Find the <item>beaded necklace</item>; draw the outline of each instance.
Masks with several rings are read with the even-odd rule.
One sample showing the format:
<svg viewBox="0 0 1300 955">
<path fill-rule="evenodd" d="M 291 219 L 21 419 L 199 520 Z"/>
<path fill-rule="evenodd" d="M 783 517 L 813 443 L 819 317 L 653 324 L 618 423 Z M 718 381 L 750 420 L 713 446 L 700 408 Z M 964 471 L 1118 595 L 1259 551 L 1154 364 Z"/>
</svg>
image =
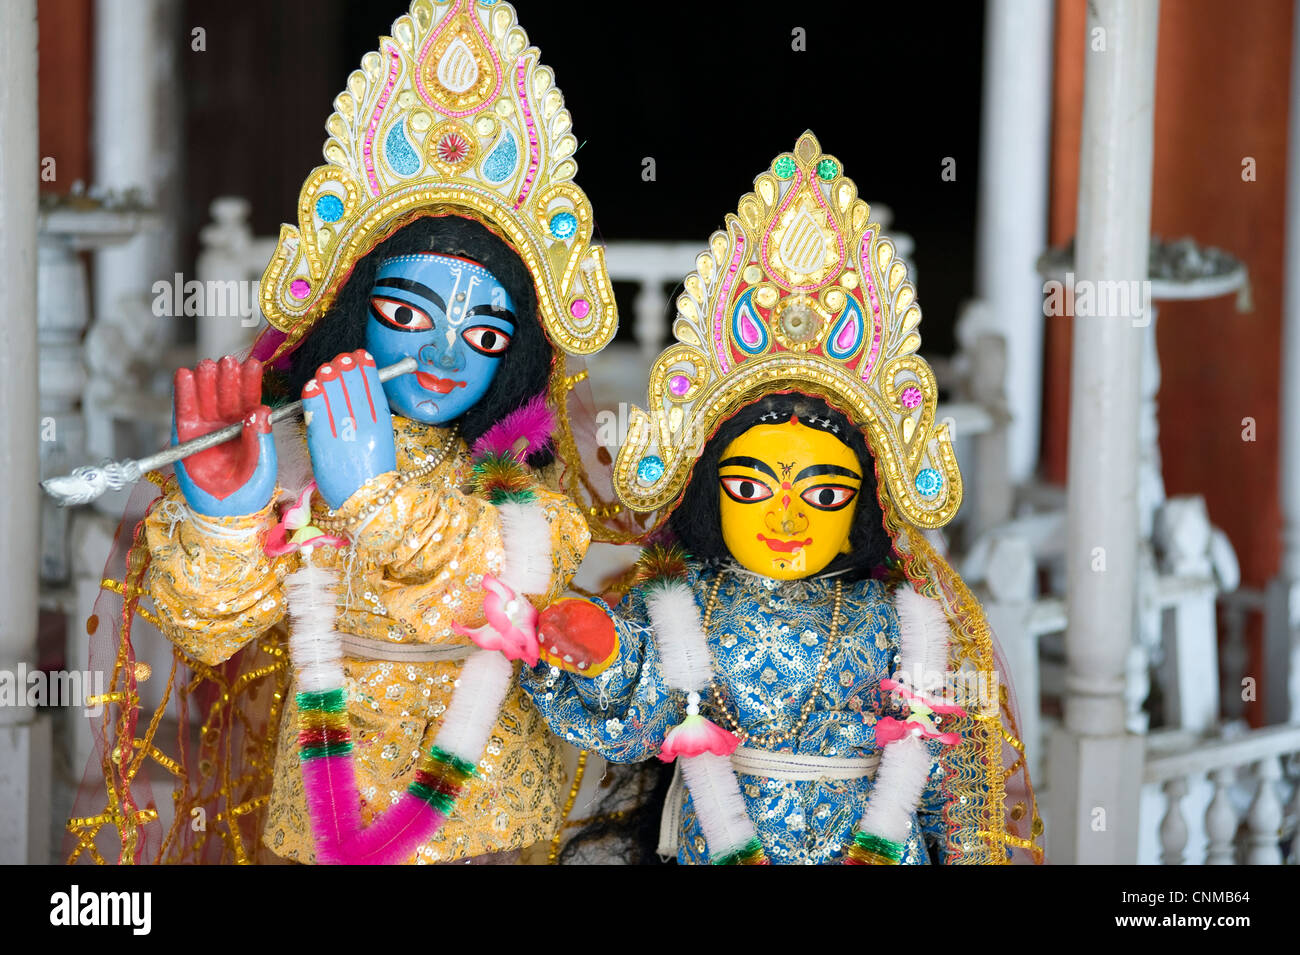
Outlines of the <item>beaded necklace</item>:
<svg viewBox="0 0 1300 955">
<path fill-rule="evenodd" d="M 833 611 L 830 633 L 817 666 L 809 696 L 801 708 L 798 720 L 789 730 L 758 735 L 741 728 L 739 721 L 726 707 L 716 677 L 709 685 L 711 700 L 728 725 L 729 729 L 740 739 L 742 745 L 753 742 L 765 748 L 771 749 L 797 738 L 812 713 L 818 691 L 827 670 L 834 646 L 838 638 L 842 601 L 842 580 L 836 580 Z M 722 578 L 721 572 L 711 585 L 702 626 L 707 636 L 716 605 Z"/>
<path fill-rule="evenodd" d="M 336 518 L 329 515 L 315 516 L 313 520 L 315 525 L 327 531 L 350 531 L 363 525 L 390 503 L 396 495 L 407 485 L 434 472 L 450 455 L 459 438 L 459 421 L 448 432 L 446 439 L 434 455 L 429 458 L 418 468 L 402 473 L 391 487 L 363 511 L 351 519 Z"/>
</svg>

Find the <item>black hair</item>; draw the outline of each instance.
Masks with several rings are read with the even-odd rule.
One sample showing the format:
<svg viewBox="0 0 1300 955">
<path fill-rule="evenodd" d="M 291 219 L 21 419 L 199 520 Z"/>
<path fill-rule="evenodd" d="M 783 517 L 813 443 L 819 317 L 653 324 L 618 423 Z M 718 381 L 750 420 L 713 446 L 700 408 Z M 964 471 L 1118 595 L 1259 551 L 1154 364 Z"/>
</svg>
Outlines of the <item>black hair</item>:
<svg viewBox="0 0 1300 955">
<path fill-rule="evenodd" d="M 657 853 L 662 810 L 673 778 L 675 767 L 656 759 L 632 764 L 607 763 L 598 804 L 603 811 L 579 829 L 566 843 L 557 860 L 561 865 L 609 864 L 612 860 L 627 865 L 677 864 L 676 858 L 662 859 Z"/>
<path fill-rule="evenodd" d="M 850 553 L 837 556 L 821 573 L 837 573 L 849 580 L 868 578 L 889 564 L 894 555 L 877 495 L 877 484 L 874 460 L 861 429 L 821 398 L 797 393 L 769 394 L 743 408 L 723 424 L 709 440 L 694 467 L 692 476 L 680 501 L 666 524 L 690 556 L 705 562 L 720 562 L 730 558 L 721 529 L 718 465 L 724 448 L 747 430 L 763 421 L 782 423 L 796 417 L 801 424 L 829 432 L 855 453 L 861 467 L 862 482 L 850 531 Z"/>
<path fill-rule="evenodd" d="M 369 311 L 369 298 L 380 264 L 392 256 L 429 251 L 462 256 L 483 266 L 501 282 L 515 303 L 517 321 L 512 339 L 490 386 L 482 398 L 459 418 L 462 435 L 469 446 L 503 417 L 547 388 L 554 354 L 537 317 L 537 299 L 533 279 L 515 250 L 481 223 L 452 214 L 420 217 L 400 229 L 359 260 L 331 308 L 321 317 L 293 355 L 288 387 L 295 397 L 320 366 L 342 353 L 363 347 Z M 547 447 L 529 456 L 528 465 L 537 468 L 551 462 L 554 453 Z"/>
</svg>

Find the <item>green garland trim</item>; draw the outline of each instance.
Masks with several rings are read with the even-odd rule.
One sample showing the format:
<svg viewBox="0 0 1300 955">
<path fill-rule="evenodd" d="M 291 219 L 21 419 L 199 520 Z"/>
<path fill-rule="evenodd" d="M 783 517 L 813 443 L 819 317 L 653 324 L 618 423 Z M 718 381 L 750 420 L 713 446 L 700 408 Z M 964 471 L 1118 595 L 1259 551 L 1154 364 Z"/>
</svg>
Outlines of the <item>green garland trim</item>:
<svg viewBox="0 0 1300 955">
<path fill-rule="evenodd" d="M 353 743 L 348 740 L 316 746 L 305 747 L 300 750 L 300 760 L 304 761 L 327 756 L 341 756 L 350 754 L 353 750 Z"/>
<path fill-rule="evenodd" d="M 508 503 L 524 504 L 534 502 L 537 498 L 533 480 L 522 462 L 510 453 L 500 456 L 491 453 L 475 458 L 472 469 L 471 485 L 493 505 Z"/>
<path fill-rule="evenodd" d="M 296 694 L 296 701 L 300 710 L 308 710 L 331 713 L 343 712 L 346 708 L 346 696 L 343 688 L 317 692 L 309 691 L 300 692 Z"/>
<path fill-rule="evenodd" d="M 633 584 L 648 591 L 663 589 L 685 582 L 688 576 L 687 553 L 678 545 L 665 546 L 656 544 L 644 549 L 638 561 L 636 578 Z"/>
<path fill-rule="evenodd" d="M 852 847 L 870 855 L 884 858 L 896 863 L 901 860 L 905 848 L 904 844 L 893 842 L 882 837 L 859 831 L 854 834 Z"/>
<path fill-rule="evenodd" d="M 762 864 L 766 861 L 761 842 L 756 835 L 742 847 L 714 861 L 713 865 L 753 865 Z"/>
<path fill-rule="evenodd" d="M 463 759 L 435 745 L 430 747 L 429 754 L 430 758 L 451 768 L 462 775 L 468 777 L 476 777 L 480 775 L 475 763 Z"/>
</svg>

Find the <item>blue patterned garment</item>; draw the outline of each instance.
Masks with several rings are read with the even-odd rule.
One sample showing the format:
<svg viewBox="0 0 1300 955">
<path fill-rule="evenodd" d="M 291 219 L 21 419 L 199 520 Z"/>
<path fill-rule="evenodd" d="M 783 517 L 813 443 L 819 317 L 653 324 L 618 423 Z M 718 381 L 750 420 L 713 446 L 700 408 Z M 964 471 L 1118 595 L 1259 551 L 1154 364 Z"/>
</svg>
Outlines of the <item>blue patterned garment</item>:
<svg viewBox="0 0 1300 955">
<path fill-rule="evenodd" d="M 714 578 L 723 575 L 707 635 L 716 675 L 729 711 L 743 729 L 758 736 L 788 732 L 797 722 L 830 636 L 835 579 L 773 580 L 730 565 L 716 570 L 692 564 L 688 578 L 703 616 Z M 579 747 L 594 750 L 609 761 L 624 763 L 655 758 L 668 730 L 684 717 L 685 697 L 665 684 L 642 592 L 635 589 L 613 613 L 620 643 L 618 660 L 596 678 L 581 677 L 543 665 L 523 673 L 522 682 L 555 733 Z M 886 708 L 879 682 L 893 672 L 898 642 L 898 623 L 887 582 L 870 580 L 844 583 L 839 632 L 809 716 L 797 738 L 771 748 L 777 751 L 837 757 L 858 757 L 876 754 L 875 723 L 882 715 L 903 715 Z M 820 864 L 838 861 L 870 797 L 872 779 L 789 781 L 739 774 L 740 787 L 766 853 L 773 864 Z M 941 769 L 936 763 L 918 808 L 902 862 L 916 864 L 942 860 L 943 835 Z M 688 794 L 682 807 L 678 857 L 680 863 L 709 863 L 709 851 Z M 706 698 L 702 711 L 722 727 L 732 728 L 726 716 L 713 711 Z M 750 738 L 748 747 L 763 748 L 763 742 Z"/>
</svg>

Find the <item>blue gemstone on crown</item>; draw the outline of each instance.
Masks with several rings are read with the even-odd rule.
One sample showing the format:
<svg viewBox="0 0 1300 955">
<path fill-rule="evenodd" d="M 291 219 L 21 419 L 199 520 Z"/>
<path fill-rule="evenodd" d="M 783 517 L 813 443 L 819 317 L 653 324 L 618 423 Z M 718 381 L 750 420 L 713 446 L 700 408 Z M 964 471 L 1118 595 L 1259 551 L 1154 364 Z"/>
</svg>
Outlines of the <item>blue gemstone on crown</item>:
<svg viewBox="0 0 1300 955">
<path fill-rule="evenodd" d="M 514 136 L 507 130 L 499 142 L 484 161 L 482 168 L 484 175 L 490 183 L 498 183 L 506 179 L 515 169 L 518 156 L 518 149 Z"/>
<path fill-rule="evenodd" d="M 656 482 L 663 476 L 665 469 L 663 461 L 660 457 L 651 455 L 642 458 L 639 462 L 637 468 L 637 475 L 640 481 L 645 484 L 652 484 Z"/>
<path fill-rule="evenodd" d="M 560 212 L 551 217 L 549 224 L 549 228 L 553 236 L 559 239 L 566 239 L 575 233 L 577 226 L 577 218 L 570 212 Z"/>
<path fill-rule="evenodd" d="M 915 479 L 915 485 L 919 493 L 926 498 L 934 498 L 942 487 L 942 477 L 938 471 L 932 468 L 923 468 L 917 475 Z"/>
<path fill-rule="evenodd" d="M 319 196 L 315 204 L 315 210 L 318 217 L 325 222 L 332 223 L 342 218 L 344 211 L 344 205 L 342 200 L 334 194 L 327 193 Z"/>
<path fill-rule="evenodd" d="M 398 174 L 404 176 L 412 175 L 422 169 L 422 160 L 408 141 L 403 131 L 402 123 L 398 122 L 390 130 L 385 141 L 384 156 L 389 166 Z"/>
</svg>

